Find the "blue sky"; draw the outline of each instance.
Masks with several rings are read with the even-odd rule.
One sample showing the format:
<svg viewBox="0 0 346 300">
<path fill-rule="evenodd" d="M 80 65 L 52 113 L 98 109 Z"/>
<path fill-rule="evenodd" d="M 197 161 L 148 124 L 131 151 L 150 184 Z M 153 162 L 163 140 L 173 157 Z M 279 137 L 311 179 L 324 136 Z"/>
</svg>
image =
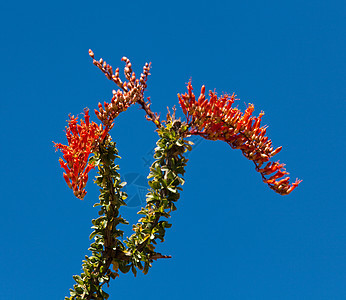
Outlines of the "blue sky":
<svg viewBox="0 0 346 300">
<path fill-rule="evenodd" d="M 90 48 L 114 67 L 124 67 L 120 57 L 125 55 L 131 59 L 135 71 L 140 72 L 145 62 L 153 62 L 146 95 L 152 98 L 152 109 L 165 115 L 167 106 L 178 105 L 176 93 L 184 93 L 189 78 L 197 91 L 203 83 L 207 89 L 238 94 L 240 108 L 245 108 L 244 103 L 254 103 L 256 112 L 265 111 L 264 123 L 269 125 L 267 132 L 274 145 L 284 147 L 277 158 L 284 162 L 293 179 L 299 177 L 305 181 L 287 197 L 279 196 L 262 183 L 251 162 L 242 157 L 241 153 L 220 142 L 202 141 L 190 152 L 184 188 L 165 243 L 160 246 L 161 253 L 172 255 L 172 259 L 156 262 L 147 276 L 122 275 L 110 284 L 110 298 L 145 299 L 161 297 L 171 299 L 346 299 L 345 171 L 345 115 L 346 111 L 345 52 L 346 5 L 344 1 L 178 1 L 173 2 L 151 1 L 93 1 L 55 2 L 43 1 L 2 3 L 0 11 L 1 39 L 0 98 L 1 154 L 2 160 L 1 184 L 2 222 L 0 290 L 2 299 L 64 299 L 73 283 L 72 275 L 80 273 L 82 260 L 88 252 L 91 219 L 97 217 L 97 209 L 92 207 L 98 196 L 97 188 L 89 181 L 88 194 L 83 202 L 75 198 L 64 182 L 52 141 L 65 142 L 64 129 L 69 113 L 77 115 L 86 107 L 94 109 L 99 101 L 109 101 L 113 86 L 91 62 L 87 52 Z M 120 116 L 112 133 L 122 157 L 119 162 L 121 173 L 132 181 L 128 187 L 129 197 L 141 203 L 142 181 L 148 172 L 144 159 L 152 159 L 150 154 L 157 137 L 154 126 L 144 119 L 144 113 L 136 105 Z M 123 209 L 123 215 L 133 223 L 137 220 L 137 203 Z"/>
</svg>

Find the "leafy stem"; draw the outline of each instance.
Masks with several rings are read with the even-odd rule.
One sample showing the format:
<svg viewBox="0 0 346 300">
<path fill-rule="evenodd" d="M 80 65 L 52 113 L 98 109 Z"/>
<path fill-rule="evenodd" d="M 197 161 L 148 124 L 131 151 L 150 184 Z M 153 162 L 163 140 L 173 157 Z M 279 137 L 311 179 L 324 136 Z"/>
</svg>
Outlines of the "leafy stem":
<svg viewBox="0 0 346 300">
<path fill-rule="evenodd" d="M 119 167 L 115 165 L 114 160 L 119 158 L 115 143 L 107 139 L 104 144 L 99 145 L 97 153 L 89 161 L 98 167 L 99 176 L 97 176 L 95 182 L 100 188 L 99 202 L 93 206 L 100 206 L 99 218 L 92 220 L 94 230 L 89 237 L 94 240 L 89 249 L 92 253 L 91 256 L 86 256 L 83 262 L 83 274 L 74 276 L 76 283 L 70 291 L 71 297 L 66 299 L 108 299 L 108 294 L 101 289 L 103 285 L 119 276 L 118 271 L 126 273 L 131 269 L 136 277 L 137 269 L 142 270 L 144 274 L 148 272 L 152 262 L 160 258 L 167 258 L 171 257 L 154 251 L 157 240 L 164 241 L 166 229 L 172 226 L 165 220 L 161 220 L 162 217 L 169 218 L 172 211 L 176 210 L 175 203 L 180 197 L 179 191 L 184 181 L 182 177 L 187 160 L 183 155 L 187 150 L 191 150 L 190 142 L 183 139 L 186 128 L 180 121 L 171 121 L 157 130 L 160 138 L 155 149 L 155 160 L 150 169 L 149 180 L 150 189 L 147 195 L 147 205 L 140 210 L 139 214 L 145 215 L 133 226 L 134 234 L 127 238 L 124 245 L 120 240 L 123 236 L 123 231 L 116 228 L 120 224 L 129 224 L 126 220 L 121 217 L 119 210 L 121 206 L 126 205 L 124 201 L 127 196 L 121 189 L 124 185 L 120 180 L 120 176 L 118 172 Z M 109 268 L 113 265 L 113 271 Z"/>
</svg>

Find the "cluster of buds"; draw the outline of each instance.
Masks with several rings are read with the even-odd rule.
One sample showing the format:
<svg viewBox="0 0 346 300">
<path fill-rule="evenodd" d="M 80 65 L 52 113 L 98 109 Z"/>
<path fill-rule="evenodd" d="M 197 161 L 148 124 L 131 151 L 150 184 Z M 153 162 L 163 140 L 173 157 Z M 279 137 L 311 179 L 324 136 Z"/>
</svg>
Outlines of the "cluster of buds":
<svg viewBox="0 0 346 300">
<path fill-rule="evenodd" d="M 114 82 L 120 89 L 113 91 L 113 96 L 110 103 L 104 102 L 104 106 L 100 103 L 98 104 L 99 110 L 95 110 L 96 115 L 109 131 L 113 126 L 113 122 L 116 117 L 134 103 L 139 103 L 146 112 L 150 119 L 157 123 L 158 119 L 157 115 L 152 113 L 150 109 L 150 99 L 146 103 L 144 100 L 144 92 L 147 86 L 146 82 L 150 72 L 151 65 L 147 63 L 144 66 L 139 80 L 137 79 L 135 74 L 132 70 L 132 65 L 130 61 L 126 56 L 121 59 L 125 62 L 124 74 L 127 81 L 121 81 L 119 74 L 119 67 L 113 73 L 113 68 L 101 58 L 99 60 L 95 60 L 93 51 L 89 49 L 89 55 L 93 60 L 93 64 L 97 66 L 105 75 L 110 80 Z"/>
<path fill-rule="evenodd" d="M 226 142 L 234 149 L 240 149 L 245 157 L 254 162 L 256 169 L 261 175 L 264 182 L 268 184 L 271 189 L 282 195 L 286 195 L 293 191 L 301 181 L 297 179 L 294 183 L 290 184 L 289 177 L 281 178 L 289 174 L 284 168 L 284 164 L 277 162 L 268 162 L 272 157 L 281 151 L 282 147 L 273 148 L 271 140 L 266 136 L 266 126 L 261 126 L 261 119 L 264 114 L 262 111 L 257 117 L 252 115 L 255 107 L 250 103 L 243 114 L 238 108 L 231 107 L 235 100 L 235 95 L 224 95 L 217 97 L 216 93 L 210 91 L 209 94 L 210 99 L 206 99 L 204 86 L 202 86 L 199 98 L 196 101 L 191 82 L 187 86 L 188 92 L 183 95 L 178 94 L 179 102 L 186 117 L 189 128 L 189 134 L 198 135 L 211 140 L 221 140 Z M 268 179 L 267 175 L 271 175 Z"/>
<path fill-rule="evenodd" d="M 138 90 L 134 89 L 128 92 L 123 92 L 120 90 L 116 90 L 118 91 L 113 90 L 113 96 L 110 103 L 104 102 L 104 104 L 98 103 L 98 109 L 99 110 L 95 109 L 95 113 L 98 119 L 102 122 L 105 127 L 105 130 L 108 132 L 114 125 L 113 121 L 121 112 L 126 111 L 128 107 L 132 105 L 137 97 Z"/>
<path fill-rule="evenodd" d="M 83 199 L 86 194 L 85 188 L 88 178 L 88 173 L 94 166 L 88 162 L 89 155 L 93 152 L 99 141 L 105 137 L 106 131 L 102 129 L 102 125 L 98 126 L 95 122 L 90 122 L 89 110 L 85 109 L 84 120 L 80 119 L 80 124 L 78 124 L 78 117 L 70 116 L 66 130 L 66 136 L 68 141 L 68 145 L 64 145 L 59 143 L 54 143 L 56 148 L 62 151 L 64 160 L 60 158 L 59 160 L 61 167 L 67 172 L 62 174 L 67 184 L 73 191 L 75 196 L 80 199 Z"/>
<path fill-rule="evenodd" d="M 123 57 L 121 60 L 125 62 L 125 66 L 124 71 L 125 77 L 128 81 L 122 82 L 119 76 L 119 67 L 113 73 L 113 68 L 108 64 L 101 57 L 99 60 L 95 60 L 93 51 L 89 48 L 89 55 L 93 60 L 93 64 L 97 66 L 105 75 L 108 79 L 112 81 L 123 91 L 128 92 L 133 89 L 139 89 L 142 97 L 147 86 L 146 83 L 148 77 L 150 73 L 151 64 L 146 63 L 143 68 L 143 73 L 141 73 L 140 79 L 137 79 L 135 74 L 132 70 L 132 65 L 130 61 L 127 57 Z"/>
</svg>

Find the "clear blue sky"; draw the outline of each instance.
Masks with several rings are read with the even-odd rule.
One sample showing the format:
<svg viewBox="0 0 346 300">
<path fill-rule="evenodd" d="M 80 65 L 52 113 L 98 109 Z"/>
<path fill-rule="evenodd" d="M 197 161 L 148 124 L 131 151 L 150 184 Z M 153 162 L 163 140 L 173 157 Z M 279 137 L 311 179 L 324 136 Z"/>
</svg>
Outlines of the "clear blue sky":
<svg viewBox="0 0 346 300">
<path fill-rule="evenodd" d="M 346 277 L 345 116 L 346 110 L 345 51 L 346 3 L 341 1 L 200 1 L 62 1 L 10 1 L 2 3 L 0 11 L 1 64 L 0 114 L 2 171 L 0 175 L 1 221 L 2 226 L 0 287 L 2 299 L 64 299 L 73 283 L 72 275 L 80 273 L 82 260 L 88 252 L 91 219 L 97 217 L 97 209 L 92 207 L 98 196 L 97 188 L 89 181 L 87 196 L 83 202 L 75 198 L 64 182 L 52 141 L 65 142 L 64 129 L 69 113 L 77 115 L 87 106 L 93 111 L 99 101 L 108 101 L 114 87 L 92 63 L 88 55 L 89 48 L 112 65 L 122 67 L 121 57 L 125 55 L 131 59 L 135 71 L 140 72 L 144 63 L 151 61 L 153 66 L 146 95 L 152 98 L 152 109 L 165 115 L 166 107 L 178 104 L 176 93 L 185 93 L 187 81 L 191 78 L 196 91 L 204 83 L 207 89 L 238 94 L 240 108 L 244 109 L 244 103 L 254 103 L 256 112 L 265 111 L 264 123 L 270 126 L 267 132 L 274 145 L 284 147 L 277 158 L 284 162 L 293 179 L 299 177 L 305 181 L 290 195 L 285 197 L 277 195 L 264 184 L 251 163 L 237 151 L 220 142 L 203 141 L 190 153 L 184 188 L 165 243 L 159 246 L 162 253 L 172 255 L 172 259 L 157 261 L 147 276 L 126 274 L 111 282 L 110 299 L 245 299 L 346 299 Z M 136 106 L 119 117 L 112 133 L 123 159 L 119 162 L 122 174 L 131 179 L 130 173 L 137 174 L 139 179 L 128 186 L 129 197 L 140 202 L 141 180 L 148 172 L 143 159 L 152 159 L 149 153 L 157 140 L 154 125 L 144 120 L 144 113 Z M 123 215 L 132 222 L 136 220 L 137 206 L 123 209 Z"/>
</svg>

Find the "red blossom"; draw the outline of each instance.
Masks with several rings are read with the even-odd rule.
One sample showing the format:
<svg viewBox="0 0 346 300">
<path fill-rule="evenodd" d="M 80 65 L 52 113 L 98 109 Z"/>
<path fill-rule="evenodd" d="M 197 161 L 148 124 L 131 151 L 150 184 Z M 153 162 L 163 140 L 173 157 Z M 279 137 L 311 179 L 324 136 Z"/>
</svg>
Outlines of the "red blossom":
<svg viewBox="0 0 346 300">
<path fill-rule="evenodd" d="M 67 184 L 73 191 L 75 196 L 80 199 L 83 199 L 86 194 L 85 188 L 88 178 L 88 173 L 94 166 L 88 162 L 89 156 L 93 151 L 94 148 L 99 140 L 107 134 L 107 130 L 102 130 L 102 125 L 98 126 L 95 122 L 90 122 L 89 110 L 85 108 L 84 121 L 81 119 L 78 125 L 78 117 L 70 116 L 66 130 L 66 136 L 68 141 L 68 145 L 64 145 L 59 143 L 54 143 L 57 150 L 62 150 L 64 160 L 60 158 L 59 162 L 60 162 L 61 167 L 67 172 L 62 174 Z"/>
<path fill-rule="evenodd" d="M 209 100 L 205 96 L 205 86 L 202 86 L 200 95 L 197 101 L 190 81 L 187 85 L 188 92 L 183 95 L 178 94 L 179 102 L 186 117 L 189 128 L 189 133 L 193 135 L 199 135 L 206 139 L 213 140 L 221 140 L 226 142 L 234 149 L 240 149 L 245 157 L 254 162 L 256 169 L 261 175 L 264 182 L 268 184 L 271 189 L 282 195 L 286 195 L 293 191 L 301 181 L 297 179 L 294 183 L 289 184 L 289 177 L 279 180 L 284 176 L 289 174 L 285 169 L 283 164 L 276 162 L 268 162 L 272 157 L 281 151 L 282 147 L 274 149 L 272 145 L 272 141 L 266 136 L 266 126 L 261 126 L 261 119 L 264 114 L 262 111 L 257 117 L 252 115 L 254 110 L 253 104 L 249 104 L 244 113 L 237 108 L 231 107 L 235 100 L 235 95 L 229 95 L 225 94 L 218 98 L 215 92 L 209 91 Z M 269 179 L 264 176 L 271 175 Z"/>
</svg>

